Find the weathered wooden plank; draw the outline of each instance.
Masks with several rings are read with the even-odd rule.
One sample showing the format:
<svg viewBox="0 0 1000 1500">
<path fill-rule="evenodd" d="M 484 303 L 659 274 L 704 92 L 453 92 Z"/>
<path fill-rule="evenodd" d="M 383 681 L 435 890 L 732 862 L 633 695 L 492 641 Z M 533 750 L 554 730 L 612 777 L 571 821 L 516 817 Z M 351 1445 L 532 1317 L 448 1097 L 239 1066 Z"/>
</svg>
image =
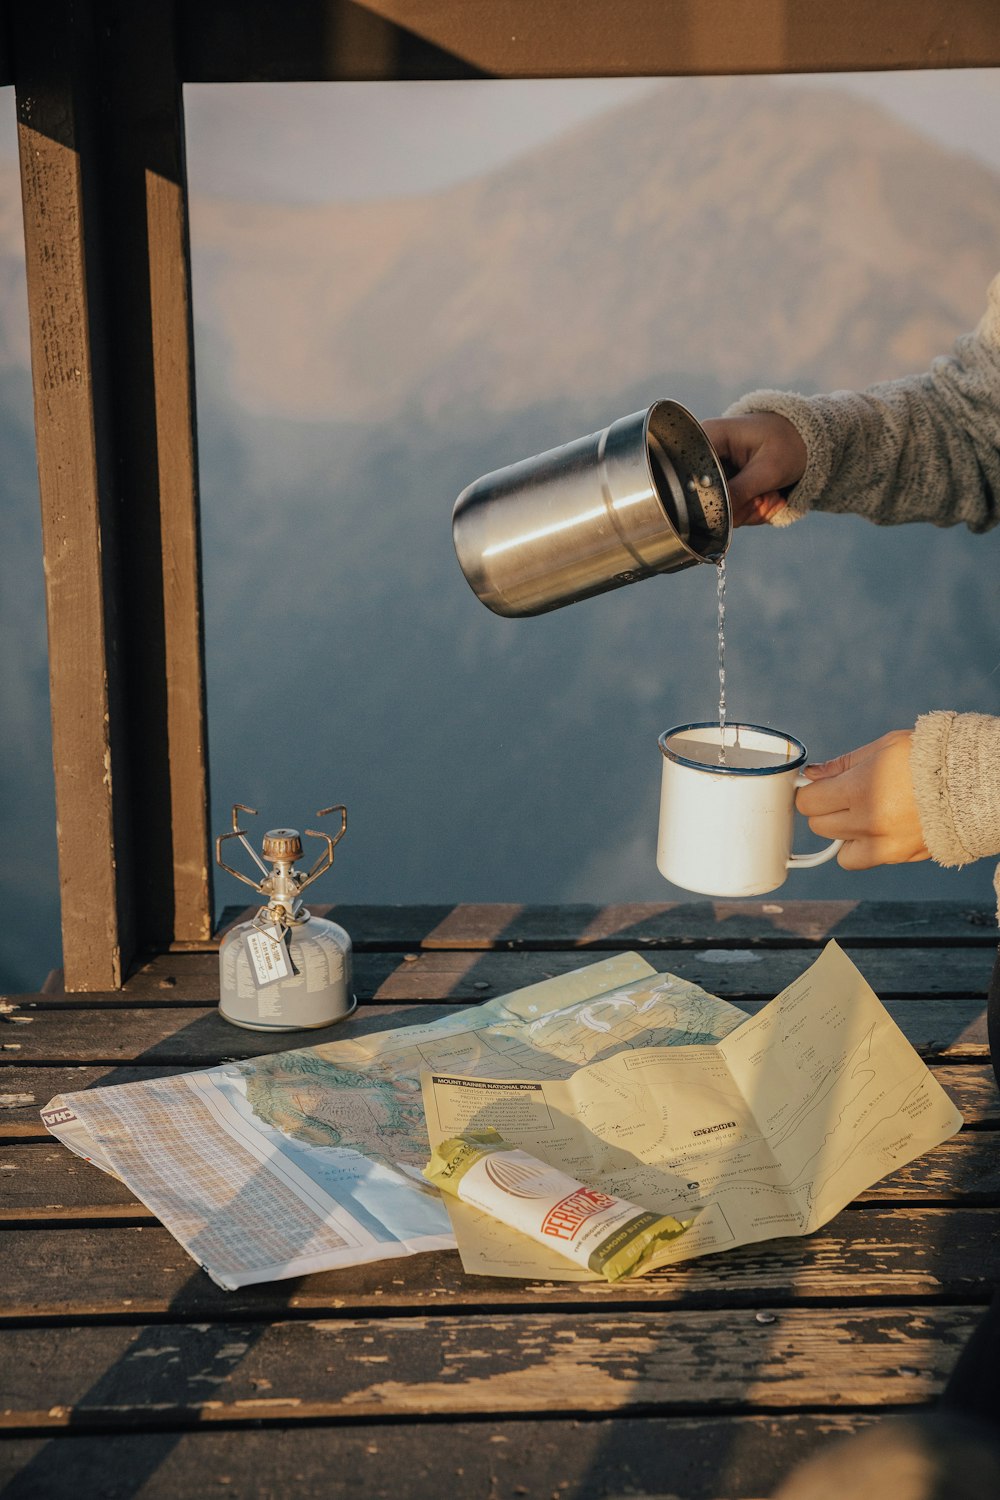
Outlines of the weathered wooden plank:
<svg viewBox="0 0 1000 1500">
<path fill-rule="evenodd" d="M 41 1124 L 38 1111 L 58 1094 L 94 1087 L 104 1087 L 162 1077 L 182 1070 L 175 1067 L 140 1066 L 54 1067 L 20 1067 L 0 1066 L 0 1142 L 5 1143 L 52 1139 Z"/>
<path fill-rule="evenodd" d="M 375 1000 L 478 999 L 500 994 L 581 968 L 578 952 L 492 952 L 424 951 L 395 963 L 390 955 L 359 954 L 356 983 L 360 997 Z M 992 955 L 975 949 L 886 949 L 852 950 L 846 950 L 881 997 L 928 995 L 959 997 L 985 995 L 992 970 Z M 780 950 L 764 954 L 747 949 L 707 948 L 695 951 L 653 952 L 644 955 L 653 968 L 693 981 L 710 992 L 733 1000 L 771 998 L 802 974 L 816 956 L 812 951 Z"/>
<path fill-rule="evenodd" d="M 478 72 L 497 77 L 633 76 L 850 70 L 996 65 L 1000 51 L 990 0 L 881 0 L 877 6 L 850 0 L 750 0 L 616 0 L 462 0 L 462 4 L 443 4 L 438 0 L 364 0 L 356 5 L 338 0 L 228 0 L 206 9 L 186 0 L 181 9 L 185 77 L 192 81 L 448 78 Z"/>
<path fill-rule="evenodd" d="M 100 296 L 101 255 L 93 232 L 99 213 L 94 176 L 84 169 L 97 147 L 96 101 L 83 82 L 94 58 L 95 40 L 87 9 L 17 6 L 8 11 L 17 63 L 20 159 L 45 574 L 64 958 L 70 984 L 79 989 L 117 989 L 134 946 L 135 917 L 126 875 L 129 865 L 122 794 L 127 756 L 120 710 L 122 691 L 115 598 L 115 524 L 106 345 L 93 312 Z"/>
<path fill-rule="evenodd" d="M 465 1276 L 455 1252 L 419 1256 L 228 1292 L 220 1291 L 161 1227 L 35 1228 L 0 1230 L 5 1273 L 0 1290 L 0 1317 L 6 1319 L 170 1318 L 196 1320 L 281 1317 L 285 1312 L 339 1314 L 399 1307 L 431 1312 L 495 1307 L 639 1305 L 650 1302 L 673 1306 L 726 1308 L 809 1302 L 912 1302 L 950 1298 L 985 1300 L 1000 1279 L 1000 1210 L 988 1208 L 874 1208 L 845 1210 L 811 1238 L 773 1241 L 699 1259 L 622 1284 L 525 1283 L 510 1279 Z"/>
<path fill-rule="evenodd" d="M 600 954 L 586 956 L 575 950 L 505 951 L 447 949 L 405 953 L 359 952 L 354 957 L 354 986 L 360 1001 L 474 1001 L 499 995 L 600 961 Z M 986 994 L 993 966 L 992 952 L 977 948 L 950 947 L 858 949 L 845 948 L 880 997 L 928 995 L 977 996 Z M 648 951 L 643 955 L 655 970 L 674 973 L 726 998 L 770 998 L 803 973 L 817 956 L 813 949 L 758 950 L 710 946 L 694 950 Z M 122 994 L 95 996 L 94 1001 L 175 1004 L 219 999 L 218 961 L 212 952 L 160 955 L 131 977 Z M 68 998 L 49 993 L 39 999 L 40 1004 L 57 1005 Z"/>
<path fill-rule="evenodd" d="M 8 1064 L 0 1067 L 0 1141 L 5 1142 L 52 1139 L 40 1123 L 39 1110 L 58 1094 L 94 1087 L 103 1087 L 165 1076 L 183 1070 L 175 1066 L 107 1066 L 21 1067 Z"/>
<path fill-rule="evenodd" d="M 10 1143 L 0 1151 L 0 1224 L 25 1224 L 36 1221 L 55 1224 L 79 1221 L 106 1223 L 121 1220 L 155 1222 L 154 1216 L 116 1179 L 85 1162 L 48 1136 L 46 1143 Z M 859 1197 L 859 1203 L 955 1204 L 959 1206 L 1000 1205 L 1000 1138 L 993 1132 L 966 1132 L 894 1172 Z"/>
<path fill-rule="evenodd" d="M 959 902 L 782 901 L 778 895 L 770 901 L 716 901 L 620 904 L 604 906 L 591 904 L 533 905 L 506 904 L 368 905 L 341 904 L 309 907 L 317 914 L 330 916 L 346 928 L 358 950 L 578 948 L 608 950 L 705 946 L 758 948 L 819 946 L 831 938 L 857 946 L 969 945 L 995 947 L 998 940 L 996 914 L 992 908 Z M 228 906 L 221 916 L 220 933 L 252 913 L 254 908 Z"/>
<path fill-rule="evenodd" d="M 875 1419 L 869 1415 L 830 1412 L 822 1414 L 524 1421 L 515 1419 L 449 1423 L 445 1431 L 436 1423 L 337 1426 L 307 1425 L 237 1430 L 17 1438 L 0 1444 L 0 1482 L 6 1479 L 11 1500 L 35 1500 L 68 1493 L 76 1500 L 122 1500 L 141 1493 L 143 1500 L 177 1500 L 178 1496 L 222 1495 L 231 1500 L 326 1500 L 363 1494 L 371 1500 L 425 1500 L 442 1495 L 539 1500 L 607 1500 L 624 1492 L 661 1500 L 668 1494 L 690 1500 L 761 1500 L 796 1463 L 832 1439 L 865 1430 Z"/>
<path fill-rule="evenodd" d="M 282 1322 L 268 1326 L 240 1323 L 6 1330 L 0 1333 L 0 1363 L 6 1372 L 0 1429 L 134 1428 L 275 1420 L 499 1416 L 625 1414 L 638 1408 L 656 1413 L 812 1407 L 835 1409 L 926 1404 L 939 1393 L 984 1310 L 965 1307 L 843 1310 L 779 1309 L 760 1320 L 753 1311 L 675 1311 L 667 1322 L 659 1312 L 565 1312 Z"/>
<path fill-rule="evenodd" d="M 43 1220 L 50 1223 L 80 1219 L 127 1218 L 131 1220 L 155 1222 L 155 1217 L 138 1202 L 124 1184 L 75 1155 L 50 1137 L 50 1145 L 20 1145 L 0 1152 L 0 1222 Z"/>
<path fill-rule="evenodd" d="M 95 1009 L 37 1007 L 6 1017 L 12 1028 L 2 1033 L 14 1037 L 20 1064 L 99 1063 L 116 1070 L 119 1063 L 127 1068 L 136 1063 L 170 1065 L 172 1072 L 220 1061 L 260 1056 L 274 1052 L 397 1027 L 410 1019 L 428 1021 L 450 1013 L 455 1007 L 439 1005 L 407 1006 L 359 1006 L 350 1019 L 333 1027 L 293 1033 L 269 1034 L 236 1027 L 222 1019 L 216 1007 Z"/>
<path fill-rule="evenodd" d="M 39 1110 L 57 1094 L 166 1076 L 181 1069 L 172 1065 L 29 1067 L 8 1065 L 0 1067 L 0 1142 L 51 1140 L 39 1119 Z M 952 1065 L 935 1063 L 932 1059 L 932 1071 L 958 1107 L 967 1125 L 975 1129 L 994 1129 L 1000 1125 L 1000 1098 L 992 1069 L 988 1064 L 972 1063 Z M 402 1024 L 407 1013 L 404 1007 L 395 1014 L 396 1024 Z"/>
<path fill-rule="evenodd" d="M 402 1012 L 398 1006 L 362 1005 L 350 1021 L 313 1031 L 273 1035 L 236 1028 L 221 1018 L 216 1008 L 170 1007 L 84 1009 L 40 1006 L 20 1012 L 8 1021 L 23 1020 L 24 1024 L 3 1033 L 14 1037 L 20 1064 L 43 1065 L 102 1063 L 109 1065 L 139 1063 L 199 1067 L 221 1060 L 258 1056 L 400 1025 L 406 1020 L 427 1021 L 447 1013 L 451 1006 L 413 1005 Z M 917 1050 L 925 1057 L 951 1061 L 984 1059 L 989 1055 L 984 1001 L 972 1000 L 925 1000 L 890 1000 L 885 1007 Z M 741 1008 L 753 1015 L 765 1002 L 739 999 Z"/>
<path fill-rule="evenodd" d="M 75 991 L 115 990 L 136 947 L 208 938 L 211 931 L 198 527 L 193 416 L 191 319 L 180 88 L 173 62 L 171 6 L 81 5 L 55 0 L 48 7 L 13 6 L 32 347 L 46 576 L 66 984 Z"/>
<path fill-rule="evenodd" d="M 958 1205 L 993 1204 L 1000 1205 L 1000 1139 L 992 1132 L 965 1132 L 941 1144 L 920 1158 L 901 1167 L 865 1192 L 855 1201 L 865 1204 L 891 1202 L 954 1204 Z"/>
</svg>

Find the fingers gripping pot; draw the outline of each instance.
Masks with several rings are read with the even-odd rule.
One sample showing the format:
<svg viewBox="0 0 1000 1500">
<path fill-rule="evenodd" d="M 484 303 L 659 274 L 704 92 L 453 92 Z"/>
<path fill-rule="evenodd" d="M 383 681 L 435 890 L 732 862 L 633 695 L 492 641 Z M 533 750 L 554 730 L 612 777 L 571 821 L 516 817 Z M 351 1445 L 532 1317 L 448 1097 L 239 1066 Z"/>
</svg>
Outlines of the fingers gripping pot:
<svg viewBox="0 0 1000 1500">
<path fill-rule="evenodd" d="M 254 810 L 237 803 L 232 808 L 232 830 L 216 839 L 216 859 L 221 867 L 268 899 L 251 919 L 240 923 L 225 933 L 220 950 L 220 1011 L 224 1018 L 243 1028 L 265 1031 L 286 1031 L 324 1027 L 348 1016 L 357 1005 L 352 990 L 352 942 L 345 930 L 334 922 L 310 913 L 301 901 L 301 892 L 333 865 L 334 849 L 346 830 L 346 809 L 341 805 L 321 810 L 317 817 L 340 813 L 340 829 L 333 835 L 306 829 L 306 836 L 322 840 L 326 846 L 307 873 L 294 867 L 304 850 L 297 829 L 273 829 L 263 836 L 261 860 L 239 825 L 239 813 L 256 815 Z M 221 852 L 224 842 L 237 838 L 264 876 L 257 881 L 225 863 Z"/>
<path fill-rule="evenodd" d="M 698 421 L 680 404 L 665 399 L 574 442 L 483 476 L 461 492 L 453 512 L 453 539 L 461 567 L 476 595 L 495 613 L 506 616 L 533 616 L 658 573 L 675 572 L 701 562 L 720 563 L 728 548 L 732 532 L 732 511 L 722 464 Z"/>
</svg>

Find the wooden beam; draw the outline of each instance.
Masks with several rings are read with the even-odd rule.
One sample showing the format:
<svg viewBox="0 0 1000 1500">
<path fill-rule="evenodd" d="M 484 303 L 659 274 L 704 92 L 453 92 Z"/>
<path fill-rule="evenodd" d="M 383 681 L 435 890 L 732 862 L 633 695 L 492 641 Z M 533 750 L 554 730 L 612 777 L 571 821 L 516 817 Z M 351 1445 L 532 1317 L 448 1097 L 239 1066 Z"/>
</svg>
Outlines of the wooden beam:
<svg viewBox="0 0 1000 1500">
<path fill-rule="evenodd" d="M 129 0 L 106 0 L 100 7 L 111 23 L 106 29 L 103 224 L 114 303 L 110 318 L 115 378 L 117 484 L 122 546 L 121 592 L 129 629 L 124 645 L 128 688 L 127 723 L 130 745 L 130 802 L 138 944 L 141 948 L 205 940 L 212 927 L 203 623 L 190 260 L 182 98 L 175 57 L 172 4 L 137 6 Z"/>
<path fill-rule="evenodd" d="M 12 6 L 39 472 L 46 570 L 53 728 L 66 984 L 72 990 L 116 989 L 136 949 L 204 938 L 211 931 L 203 665 L 188 254 L 180 88 L 174 68 L 170 8 L 139 10 L 117 2 L 88 5 L 58 0 L 44 8 L 28 3 Z"/>
<path fill-rule="evenodd" d="M 426 79 L 470 78 L 481 75 L 480 68 L 422 35 L 397 16 L 380 14 L 378 8 L 351 0 L 212 0 L 178 0 L 178 40 L 181 77 L 187 82 Z M 444 7 L 457 15 L 459 6 Z"/>
<path fill-rule="evenodd" d="M 995 0 L 214 0 L 179 0 L 181 67 L 186 82 L 446 78 L 467 76 L 518 77 L 645 76 L 814 72 L 1000 66 L 1000 25 Z"/>
</svg>

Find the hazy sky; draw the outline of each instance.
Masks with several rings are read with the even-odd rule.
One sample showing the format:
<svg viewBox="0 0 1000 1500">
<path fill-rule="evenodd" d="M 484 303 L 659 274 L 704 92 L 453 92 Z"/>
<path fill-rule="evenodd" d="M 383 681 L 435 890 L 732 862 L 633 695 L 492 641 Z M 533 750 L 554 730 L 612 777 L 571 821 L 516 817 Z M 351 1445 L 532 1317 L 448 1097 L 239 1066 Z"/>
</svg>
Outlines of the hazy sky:
<svg viewBox="0 0 1000 1500">
<path fill-rule="evenodd" d="M 444 186 L 497 165 L 596 114 L 637 99 L 647 90 L 665 86 L 660 80 L 456 81 L 447 83 L 254 85 L 197 85 L 185 89 L 191 186 L 206 193 L 263 196 L 281 201 L 319 201 L 424 191 Z M 850 88 L 870 98 L 944 144 L 974 154 L 1000 171 L 1000 70 L 940 70 L 935 72 L 825 75 L 780 79 L 783 86 Z M 689 80 L 674 80 L 666 86 L 683 88 Z M 240 147 L 252 140 L 253 154 Z"/>
<path fill-rule="evenodd" d="M 638 99 L 647 89 L 665 86 L 658 80 L 607 79 L 603 80 L 457 81 L 441 83 L 239 84 L 193 85 L 185 89 L 191 186 L 205 193 L 298 202 L 424 192 L 487 170 L 601 112 Z M 926 72 L 820 75 L 778 79 L 784 87 L 846 87 L 865 95 L 944 144 L 968 152 L 1000 170 L 1000 70 L 949 70 Z M 15 155 L 13 90 L 0 90 L 0 155 Z M 685 79 L 667 86 L 685 87 Z"/>
</svg>

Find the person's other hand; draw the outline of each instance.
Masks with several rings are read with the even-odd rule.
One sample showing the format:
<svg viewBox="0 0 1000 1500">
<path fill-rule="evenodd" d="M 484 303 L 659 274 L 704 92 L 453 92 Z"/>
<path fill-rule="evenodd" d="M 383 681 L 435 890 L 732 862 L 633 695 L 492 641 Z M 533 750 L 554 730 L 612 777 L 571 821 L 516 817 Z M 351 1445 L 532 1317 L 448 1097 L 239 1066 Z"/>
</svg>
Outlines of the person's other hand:
<svg viewBox="0 0 1000 1500">
<path fill-rule="evenodd" d="M 910 764 L 911 731 L 894 731 L 873 742 L 826 763 L 806 767 L 804 773 L 813 784 L 798 791 L 796 805 L 817 835 L 846 840 L 837 860 L 845 869 L 860 870 L 879 865 L 921 861 L 929 858 L 914 796 Z"/>
<path fill-rule="evenodd" d="M 804 441 L 793 423 L 775 413 L 750 413 L 743 416 L 707 420 L 702 424 L 727 473 L 735 526 L 766 523 L 787 504 L 784 492 L 802 478 L 807 462 L 807 452 Z"/>
</svg>

